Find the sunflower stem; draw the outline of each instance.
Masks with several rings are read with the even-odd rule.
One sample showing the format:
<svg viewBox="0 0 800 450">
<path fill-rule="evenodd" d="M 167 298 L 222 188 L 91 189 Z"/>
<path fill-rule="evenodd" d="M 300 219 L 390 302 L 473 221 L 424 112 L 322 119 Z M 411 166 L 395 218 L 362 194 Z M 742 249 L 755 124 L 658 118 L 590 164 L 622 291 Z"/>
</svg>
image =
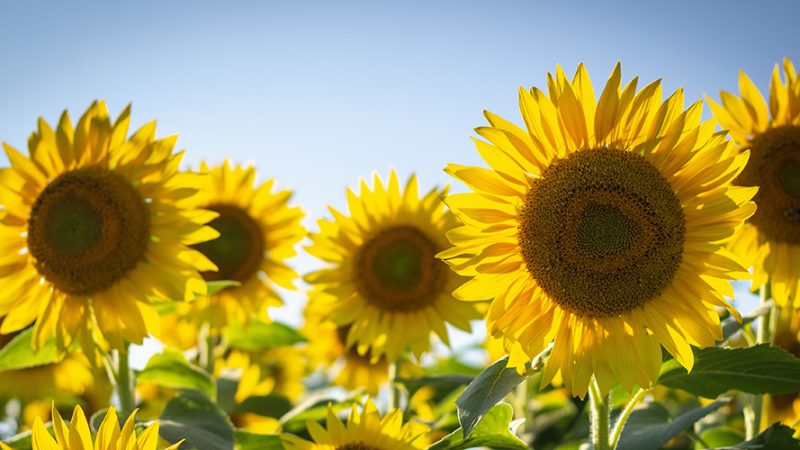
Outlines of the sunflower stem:
<svg viewBox="0 0 800 450">
<path fill-rule="evenodd" d="M 214 360 L 214 347 L 213 338 L 210 331 L 210 324 L 208 321 L 204 321 L 201 325 L 198 335 L 198 364 L 211 375 L 213 373 L 215 361 Z"/>
<path fill-rule="evenodd" d="M 746 438 L 751 439 L 756 435 L 760 427 L 763 405 L 763 395 L 753 395 L 749 407 L 743 408 L 745 422 Z M 759 320 L 759 326 L 757 332 L 757 344 L 771 344 L 773 339 L 774 330 L 777 325 L 778 311 L 777 307 L 773 304 L 769 309 Z M 760 305 L 764 307 L 770 299 L 771 295 L 771 282 L 769 281 L 759 288 Z"/>
<path fill-rule="evenodd" d="M 131 413 L 135 406 L 132 382 L 131 370 L 129 366 L 129 355 L 128 348 L 125 348 L 124 351 L 114 350 L 117 367 L 115 374 L 115 379 L 118 397 L 119 399 L 121 412 L 126 415 Z"/>
<path fill-rule="evenodd" d="M 390 411 L 397 407 L 397 396 L 395 382 L 397 375 L 397 363 L 398 362 L 394 361 L 388 364 L 388 375 L 389 389 L 387 399 L 387 411 Z"/>
<path fill-rule="evenodd" d="M 528 378 L 527 378 L 517 385 L 516 390 L 514 397 L 515 403 L 514 401 L 517 411 L 517 418 L 521 418 L 525 419 L 525 423 L 522 425 L 523 429 L 527 429 L 528 425 L 528 410 L 527 406 L 528 402 Z"/>
<path fill-rule="evenodd" d="M 589 386 L 591 435 L 592 445 L 593 450 L 610 450 L 609 430 L 610 422 L 609 400 L 608 395 L 602 395 L 597 379 L 593 378 Z"/>
<path fill-rule="evenodd" d="M 610 448 L 616 448 L 618 442 L 625 425 L 631 414 L 635 408 L 648 393 L 650 389 L 640 389 L 633 396 L 619 416 L 613 428 L 610 444 Z"/>
</svg>

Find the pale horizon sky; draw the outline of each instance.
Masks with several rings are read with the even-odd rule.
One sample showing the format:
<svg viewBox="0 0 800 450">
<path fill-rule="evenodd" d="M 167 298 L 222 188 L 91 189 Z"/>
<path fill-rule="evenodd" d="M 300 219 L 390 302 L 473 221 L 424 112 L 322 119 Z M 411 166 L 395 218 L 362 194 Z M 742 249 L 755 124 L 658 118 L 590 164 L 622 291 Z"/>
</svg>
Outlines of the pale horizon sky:
<svg viewBox="0 0 800 450">
<path fill-rule="evenodd" d="M 661 77 L 666 95 L 683 85 L 689 103 L 706 93 L 717 99 L 719 89 L 736 91 L 738 71 L 743 68 L 765 93 L 773 65 L 788 56 L 800 66 L 800 45 L 796 25 L 800 2 L 786 0 L 770 2 L 618 2 L 453 1 L 371 2 L 213 2 L 181 0 L 165 2 L 43 2 L 9 1 L 0 3 L 0 139 L 23 151 L 40 115 L 53 125 L 66 107 L 76 119 L 94 99 L 105 99 L 113 115 L 132 102 L 134 125 L 158 119 L 159 136 L 179 134 L 178 148 L 187 149 L 186 163 L 196 166 L 200 160 L 254 162 L 262 179 L 277 178 L 279 187 L 295 190 L 294 204 L 302 205 L 308 216 L 305 223 L 314 230 L 316 217 L 327 216 L 326 205 L 344 206 L 345 190 L 376 170 L 384 176 L 395 167 L 403 178 L 416 171 L 422 189 L 452 181 L 441 170 L 448 163 L 481 164 L 470 140 L 474 127 L 485 125 L 481 110 L 488 109 L 518 124 L 517 87 L 545 86 L 546 74 L 560 63 L 568 74 L 584 61 L 599 94 L 615 62 L 621 61 L 624 81 L 640 75 L 640 86 Z M 286 297 L 293 307 L 276 315 L 291 318 L 304 301 L 302 291 Z M 318 266 L 313 259 L 303 255 L 292 262 L 302 274 Z"/>
</svg>

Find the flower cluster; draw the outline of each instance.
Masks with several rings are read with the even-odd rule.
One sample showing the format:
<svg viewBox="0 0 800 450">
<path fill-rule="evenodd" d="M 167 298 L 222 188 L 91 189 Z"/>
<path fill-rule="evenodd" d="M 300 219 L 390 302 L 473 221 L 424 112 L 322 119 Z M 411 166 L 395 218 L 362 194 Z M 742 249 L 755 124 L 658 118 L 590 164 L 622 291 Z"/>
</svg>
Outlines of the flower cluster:
<svg viewBox="0 0 800 450">
<path fill-rule="evenodd" d="M 460 194 L 438 187 L 423 188 L 414 174 L 404 182 L 394 170 L 346 191 L 347 210 L 333 209 L 309 233 L 290 190 L 276 188 L 276 180 L 257 181 L 255 168 L 225 161 L 184 168 L 175 137 L 157 138 L 153 121 L 130 133 L 130 106 L 112 121 L 104 102 L 94 102 L 74 125 L 66 111 L 53 128 L 42 118 L 29 140 L 27 155 L 4 143 L 10 166 L 0 170 L 0 404 L 11 404 L 8 420 L 18 432 L 32 427 L 31 440 L 19 433 L 0 448 L 173 449 L 185 442 L 196 448 L 271 448 L 351 450 L 543 446 L 591 441 L 595 448 L 655 448 L 670 439 L 693 439 L 701 445 L 766 444 L 800 431 L 800 161 L 800 78 L 789 60 L 773 73 L 768 102 L 744 72 L 740 76 L 740 96 L 722 91 L 720 104 L 709 98 L 713 119 L 702 120 L 702 101 L 687 103 L 681 89 L 664 97 L 659 80 L 640 88 L 637 77 L 624 84 L 618 63 L 598 96 L 583 64 L 571 78 L 560 67 L 547 77 L 547 89 L 519 89 L 522 126 L 489 112 L 474 141 L 484 166 L 447 165 L 444 171 L 467 186 Z M 725 392 L 759 394 L 697 406 L 728 436 L 712 428 L 688 434 L 676 429 L 659 444 L 639 442 L 624 426 L 642 400 L 650 408 L 689 408 L 700 397 L 715 397 Z M 271 320 L 269 308 L 283 305 L 283 291 L 295 289 L 300 276 L 288 262 L 306 237 L 305 252 L 319 260 L 319 267 L 303 276 L 308 295 L 300 328 Z M 456 328 L 469 333 L 476 320 L 485 320 L 492 364 L 485 369 L 466 354 L 442 355 Z M 751 279 L 764 305 L 746 320 L 734 306 L 732 280 Z M 128 349 L 152 335 L 166 347 L 135 372 L 130 369 Z M 128 418 L 120 429 L 111 395 Z M 621 409 L 613 431 L 607 421 L 612 408 Z M 592 434 L 575 426 L 588 413 Z M 59 415 L 75 406 L 68 426 Z M 511 415 L 528 420 L 519 431 Z M 135 412 L 150 425 L 139 429 Z"/>
</svg>

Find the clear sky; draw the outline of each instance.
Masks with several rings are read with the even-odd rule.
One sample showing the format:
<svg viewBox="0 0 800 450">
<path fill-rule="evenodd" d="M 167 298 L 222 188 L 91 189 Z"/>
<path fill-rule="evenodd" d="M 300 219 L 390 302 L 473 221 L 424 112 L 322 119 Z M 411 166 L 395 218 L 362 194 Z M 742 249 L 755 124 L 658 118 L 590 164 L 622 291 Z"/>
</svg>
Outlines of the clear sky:
<svg viewBox="0 0 800 450">
<path fill-rule="evenodd" d="M 53 124 L 65 107 L 76 117 L 95 99 L 105 99 L 114 115 L 132 101 L 135 125 L 157 118 L 160 135 L 179 134 L 179 146 L 188 150 L 187 163 L 196 164 L 201 158 L 255 163 L 262 178 L 276 177 L 280 186 L 296 190 L 295 202 L 306 209 L 310 228 L 329 204 L 344 206 L 344 188 L 376 170 L 383 174 L 396 167 L 403 176 L 418 172 L 422 187 L 450 182 L 441 169 L 449 162 L 479 163 L 470 139 L 473 128 L 484 124 L 482 109 L 488 109 L 518 123 L 517 86 L 545 86 L 545 74 L 560 63 L 569 74 L 584 61 L 599 93 L 613 65 L 621 60 L 624 81 L 638 74 L 642 84 L 663 77 L 666 93 L 683 86 L 689 99 L 737 88 L 737 70 L 744 69 L 765 92 L 772 66 L 787 55 L 800 65 L 800 42 L 797 31 L 800 3 L 796 0 L 764 2 L 727 1 L 649 2 L 422 1 L 414 2 L 242 2 L 160 1 L 112 2 L 7 0 L 0 3 L 0 138 L 22 150 L 40 115 Z M 310 257 L 298 257 L 294 264 L 302 273 L 316 266 Z M 289 298 L 296 305 L 304 299 L 297 293 Z"/>
</svg>

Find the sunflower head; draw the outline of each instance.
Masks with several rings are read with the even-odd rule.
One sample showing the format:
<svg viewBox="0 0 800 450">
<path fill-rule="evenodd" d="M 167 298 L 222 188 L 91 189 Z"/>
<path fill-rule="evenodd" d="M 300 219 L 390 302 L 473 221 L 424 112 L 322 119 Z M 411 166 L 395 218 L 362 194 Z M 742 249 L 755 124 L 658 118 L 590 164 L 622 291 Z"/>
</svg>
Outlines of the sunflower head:
<svg viewBox="0 0 800 450">
<path fill-rule="evenodd" d="M 145 125 L 129 137 L 130 109 L 126 108 L 115 122 L 111 122 L 104 102 L 91 105 L 74 127 L 66 111 L 54 131 L 43 119 L 29 140 L 29 157 L 4 143 L 11 167 L 0 170 L 0 202 L 4 213 L 0 222 L 0 281 L 5 287 L 0 295 L 0 317 L 4 317 L 0 333 L 11 333 L 34 323 L 34 346 L 40 345 L 53 334 L 63 349 L 76 337 L 89 350 L 95 342 L 123 349 L 126 342 L 138 343 L 149 333 L 157 334 L 158 319 L 149 299 L 157 297 L 178 300 L 189 300 L 207 289 L 197 270 L 211 270 L 215 266 L 189 246 L 214 237 L 216 233 L 205 225 L 216 213 L 195 209 L 196 175 L 179 173 L 177 168 L 183 154 L 173 152 L 175 137 L 156 140 L 154 122 Z"/>
<path fill-rule="evenodd" d="M 111 406 L 102 422 L 97 434 L 93 439 L 86 416 L 80 406 L 76 406 L 68 427 L 54 406 L 52 412 L 52 423 L 55 440 L 38 417 L 34 424 L 32 439 L 32 450 L 50 450 L 54 449 L 75 450 L 84 449 L 107 450 L 114 450 L 123 448 L 131 450 L 156 450 L 159 438 L 158 433 L 158 422 L 153 423 L 137 436 L 135 428 L 135 411 L 130 415 L 121 430 L 115 408 Z M 164 449 L 169 450 L 177 449 L 182 441 Z"/>
<path fill-rule="evenodd" d="M 504 340 L 503 346 L 510 354 L 509 365 L 519 368 L 555 341 L 545 369 L 543 384 L 560 375 L 574 394 L 584 396 L 593 375 L 605 392 L 618 379 L 625 388 L 650 385 L 659 373 L 662 345 L 689 369 L 694 361 L 690 346 L 711 346 L 721 335 L 716 307 L 724 307 L 737 314 L 724 297 L 732 294 L 727 278 L 746 276 L 746 272 L 721 245 L 755 209 L 749 201 L 757 189 L 731 185 L 747 161 L 748 153 L 735 153 L 723 134 L 715 133 L 713 122 L 702 123 L 700 102 L 685 108 L 681 89 L 663 101 L 659 81 L 638 90 L 636 78 L 623 87 L 618 64 L 597 100 L 586 70 L 581 64 L 571 81 L 559 67 L 554 77 L 548 74 L 548 91 L 520 89 L 520 105 L 525 125 L 523 129 L 487 111 L 489 126 L 476 129 L 482 139 L 474 142 L 489 168 L 448 165 L 447 172 L 466 183 L 474 192 L 448 196 L 446 202 L 465 225 L 447 233 L 453 247 L 439 254 L 456 272 L 472 278 L 453 293 L 460 299 L 470 301 L 493 299 L 487 318 L 490 334 Z"/>
<path fill-rule="evenodd" d="M 708 98 L 716 120 L 734 136 L 739 151 L 750 151 L 751 157 L 735 184 L 760 187 L 754 199 L 759 209 L 731 241 L 731 248 L 754 267 L 753 290 L 758 289 L 772 279 L 772 295 L 780 306 L 800 307 L 800 267 L 790 262 L 800 258 L 800 79 L 791 61 L 785 58 L 783 66 L 784 82 L 777 64 L 772 73 L 768 103 L 747 75 L 741 71 L 739 78 L 740 97 L 727 92 L 721 92 L 721 105 Z"/>
<path fill-rule="evenodd" d="M 346 347 L 355 346 L 359 354 L 365 355 L 369 352 L 374 363 L 384 357 L 395 362 L 407 347 L 417 356 L 430 349 L 430 335 L 433 331 L 447 344 L 446 322 L 468 331 L 469 320 L 478 317 L 473 306 L 456 301 L 450 294 L 461 279 L 434 256 L 446 246 L 445 233 L 457 224 L 454 216 L 445 210 L 439 199 L 446 191 L 434 188 L 420 198 L 416 177 L 412 175 L 404 189 L 400 187 L 396 173 L 392 170 L 387 185 L 376 174 L 372 189 L 362 180 L 360 194 L 348 189 L 347 195 L 350 217 L 331 208 L 334 220 L 319 220 L 320 231 L 311 235 L 312 245 L 308 247 L 308 252 L 328 263 L 328 267 L 307 275 L 306 280 L 313 285 L 311 301 L 325 306 L 329 312 L 324 318 L 347 330 Z"/>
<path fill-rule="evenodd" d="M 338 326 L 333 322 L 324 320 L 328 313 L 315 302 L 309 302 L 304 312 L 305 318 L 304 333 L 309 339 L 309 343 L 306 347 L 313 367 L 333 369 L 333 383 L 351 390 L 358 389 L 364 389 L 370 395 L 377 395 L 381 385 L 389 379 L 389 364 L 384 355 L 375 361 L 369 351 L 365 354 L 360 354 L 355 346 L 347 346 L 347 338 L 350 326 Z M 403 373 L 408 365 L 400 363 L 399 371 Z"/>
<path fill-rule="evenodd" d="M 429 428 L 421 423 L 412 421 L 403 424 L 403 415 L 401 410 L 395 409 L 382 417 L 371 400 L 367 400 L 361 413 L 357 405 L 353 405 L 346 423 L 342 422 L 336 415 L 330 404 L 328 408 L 325 428 L 316 422 L 310 421 L 307 424 L 313 443 L 289 434 L 281 436 L 286 450 L 410 450 L 426 448 L 429 443 L 428 434 Z"/>
<path fill-rule="evenodd" d="M 215 329 L 233 321 L 242 322 L 253 316 L 268 319 L 266 308 L 283 304 L 275 288 L 295 289 L 293 283 L 298 275 L 284 261 L 296 255 L 295 246 L 307 234 L 300 222 L 304 214 L 299 207 L 288 205 L 293 193 L 287 190 L 274 190 L 275 180 L 271 179 L 257 184 L 255 170 L 252 166 L 231 165 L 227 160 L 220 165 L 209 167 L 205 162 L 201 163 L 200 172 L 205 175 L 201 191 L 203 207 L 218 214 L 209 224 L 220 235 L 215 239 L 193 246 L 216 265 L 218 270 L 203 271 L 202 276 L 209 281 L 227 280 L 238 282 L 239 286 L 232 286 L 194 302 L 189 310 L 181 314 L 193 321 L 209 321 Z"/>
</svg>

